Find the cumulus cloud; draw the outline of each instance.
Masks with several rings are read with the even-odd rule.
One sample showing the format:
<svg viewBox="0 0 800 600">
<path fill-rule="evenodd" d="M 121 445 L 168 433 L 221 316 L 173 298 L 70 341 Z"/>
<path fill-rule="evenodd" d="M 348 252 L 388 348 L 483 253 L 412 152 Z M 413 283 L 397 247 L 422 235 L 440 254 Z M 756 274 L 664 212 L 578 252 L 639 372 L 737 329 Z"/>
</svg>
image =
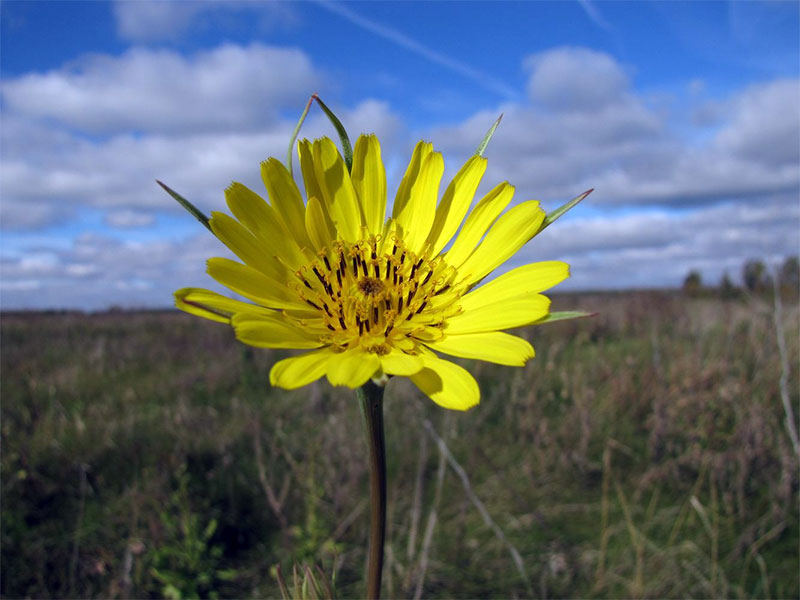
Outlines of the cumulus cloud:
<svg viewBox="0 0 800 600">
<path fill-rule="evenodd" d="M 620 65 L 610 55 L 580 47 L 565 47 L 557 50 L 544 52 L 530 57 L 525 61 L 525 66 L 531 71 L 528 83 L 528 92 L 531 99 L 542 103 L 550 109 L 557 111 L 596 109 L 624 100 L 629 88 L 629 80 Z"/>
<path fill-rule="evenodd" d="M 151 224 L 155 222 L 155 216 L 145 212 L 126 209 L 124 210 L 116 210 L 108 212 L 105 218 L 105 223 L 112 227 L 125 229 L 126 228 L 143 227 Z"/>
<path fill-rule="evenodd" d="M 0 224 L 6 231 L 66 223 L 86 210 L 101 214 L 110 234 L 83 233 L 66 243 L 64 238 L 4 246 L 0 264 L 3 307 L 41 307 L 166 306 L 174 285 L 210 285 L 203 273 L 205 258 L 225 252 L 210 235 L 184 239 L 181 232 L 157 242 L 129 241 L 167 213 L 182 211 L 153 181 L 160 178 L 206 211 L 224 208 L 223 189 L 235 179 L 263 193 L 258 162 L 269 156 L 283 157 L 296 116 L 323 75 L 301 51 L 283 48 L 229 45 L 186 57 L 170 51 L 132 50 L 118 57 L 94 56 L 53 71 L 2 81 L 3 109 Z M 691 139 L 672 127 L 669 113 L 635 90 L 629 73 L 609 55 L 581 48 L 557 48 L 528 59 L 529 99 L 478 112 L 457 125 L 432 126 L 421 135 L 445 152 L 449 176 L 467 159 L 500 111 L 506 115 L 488 150 L 489 168 L 482 191 L 506 178 L 517 186 L 517 199 L 540 198 L 549 209 L 592 186 L 598 190 L 586 201 L 595 207 L 590 218 L 579 208 L 524 249 L 516 262 L 558 258 L 573 263 L 572 289 L 679 284 L 690 268 L 700 269 L 707 281 L 714 281 L 724 268 L 734 274 L 751 255 L 776 260 L 798 248 L 798 80 L 764 82 L 714 102 L 713 117 L 702 122 L 706 135 Z M 415 141 L 396 108 L 376 98 L 350 105 L 326 98 L 353 134 L 372 131 L 380 136 L 390 182 L 400 179 Z M 328 119 L 314 110 L 303 129 L 303 136 L 333 135 Z M 252 76 L 271 65 L 270 86 Z M 647 212 L 620 215 L 619 207 L 647 208 Z M 222 77 L 223 89 L 211 90 L 215 77 Z M 163 67 L 170 81 L 159 87 Z M 596 217 L 599 207 L 608 207 L 608 214 Z"/>
<path fill-rule="evenodd" d="M 718 110 L 719 132 L 702 142 L 687 138 L 670 126 L 670 114 L 652 105 L 645 96 L 635 92 L 622 67 L 609 55 L 580 48 L 557 48 L 531 57 L 526 63 L 530 71 L 530 104 L 509 103 L 498 108 L 506 113 L 489 149 L 491 176 L 512 181 L 526 197 L 565 199 L 593 186 L 597 190 L 591 201 L 608 205 L 628 205 L 693 206 L 734 201 L 746 202 L 759 196 L 798 190 L 800 184 L 798 94 L 798 80 L 768 82 L 753 86 L 730 99 Z M 455 126 L 437 129 L 432 136 L 462 159 L 469 155 L 497 113 L 484 111 Z"/>
<path fill-rule="evenodd" d="M 113 305 L 130 308 L 151 307 L 166 307 L 172 305 L 172 293 L 177 287 L 198 286 L 224 292 L 204 272 L 206 259 L 214 255 L 232 257 L 231 253 L 210 235 L 198 235 L 185 240 L 166 240 L 146 242 L 132 242 L 87 232 L 77 237 L 69 247 L 56 249 L 32 248 L 19 256 L 6 256 L 0 259 L 0 304 L 3 309 L 26 308 L 71 308 L 85 310 L 97 310 Z"/>
<path fill-rule="evenodd" d="M 284 109 L 296 110 L 320 84 L 322 78 L 301 50 L 252 44 L 248 46 L 227 44 L 186 58 L 174 51 L 132 48 L 120 56 L 99 55 L 87 56 L 63 68 L 43 73 L 31 73 L 4 81 L 1 90 L 4 103 L 13 113 L 37 119 L 47 119 L 84 132 L 105 134 L 131 131 L 160 132 L 238 131 L 269 126 L 279 119 Z"/>
<path fill-rule="evenodd" d="M 800 80 L 780 80 L 750 87 L 731 102 L 730 120 L 716 136 L 715 145 L 719 151 L 730 151 L 737 157 L 769 166 L 779 167 L 784 166 L 797 167 L 800 159 Z"/>
<path fill-rule="evenodd" d="M 524 263 L 543 260 L 564 260 L 571 265 L 572 277 L 557 289 L 607 289 L 631 287 L 678 286 L 690 269 L 698 269 L 707 283 L 717 283 L 725 270 L 737 280 L 744 262 L 755 255 L 772 264 L 782 261 L 789 252 L 800 245 L 800 208 L 793 197 L 779 196 L 754 205 L 721 205 L 679 215 L 662 210 L 645 214 L 609 215 L 563 220 L 534 239 L 509 263 L 508 268 Z M 173 288 L 184 286 L 206 287 L 233 297 L 233 293 L 217 285 L 204 273 L 205 261 L 212 256 L 233 256 L 222 244 L 204 231 L 187 239 L 132 242 L 96 234 L 81 234 L 66 248 L 49 248 L 42 244 L 32 246 L 26 252 L 0 259 L 0 304 L 4 309 L 63 307 L 92 310 L 114 305 L 126 307 L 169 307 Z"/>
<path fill-rule="evenodd" d="M 228 0 L 212 0 L 176 2 L 170 2 L 162 0 L 116 0 L 113 4 L 113 15 L 116 23 L 118 35 L 124 39 L 137 42 L 150 42 L 162 40 L 173 40 L 192 28 L 200 26 L 219 28 L 222 19 L 207 18 L 214 13 L 228 17 L 233 13 L 241 13 L 250 18 L 256 18 L 266 26 L 275 21 L 292 23 L 296 18 L 293 9 L 289 3 L 281 2 L 265 2 L 259 3 Z"/>
<path fill-rule="evenodd" d="M 168 36 L 179 34 L 188 27 L 192 20 L 205 10 L 208 2 L 175 2 L 149 1 L 145 0 L 136 2 L 124 1 L 118 1 L 113 3 L 113 13 L 117 26 L 118 34 L 123 38 L 139 41 L 162 39 Z"/>
<path fill-rule="evenodd" d="M 281 119 L 268 127 L 239 132 L 208 132 L 176 134 L 117 135 L 98 141 L 70 135 L 63 143 L 52 144 L 38 130 L 42 126 L 10 116 L 4 119 L 12 125 L 0 132 L 0 140 L 4 145 L 4 159 L 0 165 L 0 179 L 4 202 L 0 206 L 0 226 L 6 229 L 33 228 L 53 223 L 64 218 L 66 211 L 81 207 L 135 211 L 147 210 L 176 211 L 182 210 L 154 183 L 159 178 L 205 211 L 216 210 L 223 206 L 222 190 L 232 181 L 239 181 L 259 191 L 263 190 L 258 163 L 270 156 L 284 157 L 294 123 L 291 119 Z M 367 100 L 337 112 L 356 130 L 374 132 L 381 136 L 386 153 L 392 154 L 392 145 L 404 137 L 401 120 L 385 102 Z M 335 135 L 327 119 L 315 113 L 302 133 L 308 136 Z"/>
<path fill-rule="evenodd" d="M 629 287 L 679 286 L 688 272 L 695 269 L 701 272 L 705 281 L 715 285 L 725 270 L 737 281 L 745 260 L 756 257 L 775 265 L 800 249 L 800 207 L 793 195 L 777 195 L 753 204 L 723 204 L 690 212 L 676 213 L 662 210 L 621 216 L 614 214 L 561 221 L 538 236 L 513 260 L 515 264 L 539 260 L 564 260 L 571 264 L 572 278 L 564 285 L 565 289 L 603 289 Z"/>
</svg>

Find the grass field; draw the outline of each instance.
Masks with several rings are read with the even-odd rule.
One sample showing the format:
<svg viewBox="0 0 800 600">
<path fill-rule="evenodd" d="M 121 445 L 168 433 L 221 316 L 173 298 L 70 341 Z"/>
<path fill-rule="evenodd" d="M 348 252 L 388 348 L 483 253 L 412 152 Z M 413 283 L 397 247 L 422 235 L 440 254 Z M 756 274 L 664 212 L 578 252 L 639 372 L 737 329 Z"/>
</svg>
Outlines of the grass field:
<svg viewBox="0 0 800 600">
<path fill-rule="evenodd" d="M 482 386 L 482 404 L 467 413 L 444 412 L 401 379 L 389 383 L 385 411 L 390 478 L 384 597 L 468 598 L 545 597 L 798 598 L 799 462 L 787 433 L 779 383 L 782 372 L 770 303 L 683 298 L 677 293 L 639 293 L 557 296 L 553 308 L 598 311 L 597 317 L 527 329 L 538 356 L 521 370 L 465 361 Z M 366 460 L 358 406 L 351 391 L 319 383 L 292 393 L 268 387 L 267 370 L 282 353 L 247 349 L 236 342 L 229 328 L 172 312 L 99 314 L 2 314 L 2 597 L 277 597 L 274 565 L 318 564 L 335 579 L 337 597 L 362 595 L 368 513 Z M 790 401 L 798 406 L 798 308 L 784 305 Z M 441 437 L 453 460 L 447 460 L 433 434 Z"/>
</svg>

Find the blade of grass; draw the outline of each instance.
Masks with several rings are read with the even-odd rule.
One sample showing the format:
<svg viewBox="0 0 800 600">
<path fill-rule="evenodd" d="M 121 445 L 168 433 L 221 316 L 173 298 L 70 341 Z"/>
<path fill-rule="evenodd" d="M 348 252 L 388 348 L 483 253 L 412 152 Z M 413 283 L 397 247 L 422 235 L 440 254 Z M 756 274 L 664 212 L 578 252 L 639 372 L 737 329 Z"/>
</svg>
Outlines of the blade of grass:
<svg viewBox="0 0 800 600">
<path fill-rule="evenodd" d="M 212 231 L 210 226 L 209 219 L 206 215 L 191 203 L 179 194 L 157 179 L 156 182 L 159 185 L 181 205 L 186 210 L 191 214 L 205 227 L 210 231 Z"/>
<path fill-rule="evenodd" d="M 562 311 L 560 312 L 552 312 L 534 323 L 535 325 L 552 322 L 572 319 L 592 317 L 596 316 L 600 313 L 591 313 L 579 311 Z"/>
<path fill-rule="evenodd" d="M 292 163 L 293 157 L 293 148 L 302 126 L 308 114 L 313 101 L 317 95 L 313 94 L 309 99 L 293 131 L 287 152 L 286 165 L 289 172 L 293 177 L 293 167 Z"/>
<path fill-rule="evenodd" d="M 349 137 L 342 123 L 320 98 L 317 94 L 313 94 L 312 97 L 319 104 L 323 111 L 331 122 L 339 135 L 342 146 L 344 160 L 348 170 L 348 172 L 351 171 L 352 167 L 353 152 Z"/>
<path fill-rule="evenodd" d="M 557 209 L 547 214 L 539 231 L 540 232 L 550 225 L 567 212 L 573 208 L 595 190 L 592 188 L 567 202 Z"/>
<path fill-rule="evenodd" d="M 476 150 L 475 155 L 483 157 L 485 150 L 493 136 L 503 117 L 502 112 L 485 135 L 483 139 Z"/>
</svg>

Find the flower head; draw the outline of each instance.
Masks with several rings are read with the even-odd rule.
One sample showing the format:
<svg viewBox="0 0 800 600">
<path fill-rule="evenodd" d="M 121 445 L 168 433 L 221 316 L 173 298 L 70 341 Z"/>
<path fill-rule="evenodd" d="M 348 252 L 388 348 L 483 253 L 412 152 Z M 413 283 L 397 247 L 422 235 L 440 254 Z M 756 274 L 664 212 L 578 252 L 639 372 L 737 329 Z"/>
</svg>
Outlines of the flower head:
<svg viewBox="0 0 800 600">
<path fill-rule="evenodd" d="M 464 368 L 439 357 L 438 353 L 520 367 L 535 354 L 532 346 L 525 340 L 501 331 L 538 322 L 548 314 L 550 300 L 540 293 L 569 276 L 567 264 L 555 261 L 532 263 L 512 270 L 479 287 L 474 287 L 540 231 L 545 215 L 537 201 L 524 201 L 507 210 L 515 189 L 506 182 L 497 185 L 468 212 L 487 164 L 483 156 L 473 156 L 460 170 L 437 202 L 444 166 L 442 155 L 426 142 L 418 143 L 395 197 L 391 217 L 386 220 L 386 181 L 379 143 L 375 135 L 361 136 L 355 146 L 351 173 L 330 138 L 299 142 L 299 155 L 307 199 L 306 203 L 287 169 L 276 158 L 262 162 L 262 174 L 270 202 L 237 182 L 224 191 L 232 215 L 212 213 L 211 231 L 243 262 L 214 257 L 207 262 L 208 272 L 218 282 L 254 303 L 234 300 L 204 289 L 185 288 L 175 292 L 177 308 L 209 319 L 231 324 L 239 341 L 258 347 L 306 349 L 311 351 L 277 362 L 269 373 L 272 385 L 294 389 L 326 376 L 331 384 L 355 388 L 384 375 L 408 376 L 426 394 L 445 408 L 466 409 L 479 402 L 478 384 Z"/>
</svg>

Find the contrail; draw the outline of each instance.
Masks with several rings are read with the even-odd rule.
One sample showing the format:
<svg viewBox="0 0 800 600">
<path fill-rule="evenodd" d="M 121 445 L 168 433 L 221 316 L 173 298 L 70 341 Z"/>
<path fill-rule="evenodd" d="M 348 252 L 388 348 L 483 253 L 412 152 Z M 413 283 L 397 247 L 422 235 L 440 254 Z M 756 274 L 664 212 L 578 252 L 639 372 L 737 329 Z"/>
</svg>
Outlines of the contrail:
<svg viewBox="0 0 800 600">
<path fill-rule="evenodd" d="M 315 4 L 384 39 L 413 52 L 434 63 L 444 67 L 473 81 L 482 87 L 510 99 L 516 99 L 518 95 L 517 91 L 505 83 L 471 67 L 467 64 L 444 55 L 423 45 L 417 41 L 396 30 L 373 21 L 362 16 L 348 8 L 341 3 L 329 0 L 314 0 Z"/>
<path fill-rule="evenodd" d="M 592 2 L 592 0 L 578 0 L 578 3 L 593 23 L 606 31 L 613 32 L 614 28 L 602 16 L 597 8 Z"/>
</svg>

